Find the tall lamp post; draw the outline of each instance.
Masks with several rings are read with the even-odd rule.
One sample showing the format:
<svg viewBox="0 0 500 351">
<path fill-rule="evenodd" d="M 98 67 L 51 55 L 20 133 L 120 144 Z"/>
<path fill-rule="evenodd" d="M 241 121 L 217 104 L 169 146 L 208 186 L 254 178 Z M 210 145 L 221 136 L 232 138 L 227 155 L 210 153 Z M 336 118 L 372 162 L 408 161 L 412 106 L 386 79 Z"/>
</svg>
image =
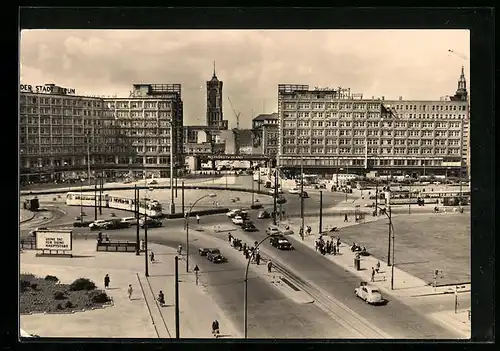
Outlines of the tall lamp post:
<svg viewBox="0 0 500 351">
<path fill-rule="evenodd" d="M 189 218 L 191 214 L 191 212 L 195 205 L 201 200 L 208 197 L 216 197 L 217 195 L 213 193 L 211 193 L 203 196 L 197 199 L 190 207 L 186 215 L 185 221 L 186 235 L 186 271 L 188 274 L 189 270 Z"/>
<path fill-rule="evenodd" d="M 304 184 L 304 176 L 303 178 L 304 173 L 303 164 L 303 155 L 301 158 L 301 176 L 300 180 L 301 184 L 300 195 L 300 204 L 301 224 L 300 231 L 301 235 L 301 239 L 304 240 L 304 229 L 305 225 L 304 220 L 304 198 L 303 194 L 304 188 L 303 190 Z"/>
<path fill-rule="evenodd" d="M 394 247 L 395 233 L 392 221 L 392 213 L 390 205 L 388 208 L 389 211 L 382 211 L 387 217 L 389 221 L 389 239 L 388 256 L 388 260 L 387 265 L 392 267 L 391 268 L 391 290 L 394 290 L 394 274 L 395 258 L 395 254 Z M 392 240 L 392 265 L 390 261 L 391 249 L 391 238 Z M 377 204 L 378 209 L 382 210 L 382 208 L 378 205 Z"/>
<path fill-rule="evenodd" d="M 246 340 L 248 333 L 248 303 L 247 299 L 248 293 L 248 273 L 250 264 L 253 257 L 255 253 L 257 248 L 266 240 L 271 238 L 275 236 L 275 234 L 272 234 L 265 237 L 256 244 L 254 249 L 248 259 L 245 272 L 244 283 L 244 337 Z"/>
<path fill-rule="evenodd" d="M 174 150 L 173 151 L 174 143 L 174 130 L 172 121 L 167 121 L 170 126 L 170 162 L 169 160 L 170 166 L 170 172 L 169 176 L 170 182 L 171 199 L 170 208 L 170 215 L 175 214 L 175 206 L 174 199 L 175 195 L 174 190 Z"/>
</svg>

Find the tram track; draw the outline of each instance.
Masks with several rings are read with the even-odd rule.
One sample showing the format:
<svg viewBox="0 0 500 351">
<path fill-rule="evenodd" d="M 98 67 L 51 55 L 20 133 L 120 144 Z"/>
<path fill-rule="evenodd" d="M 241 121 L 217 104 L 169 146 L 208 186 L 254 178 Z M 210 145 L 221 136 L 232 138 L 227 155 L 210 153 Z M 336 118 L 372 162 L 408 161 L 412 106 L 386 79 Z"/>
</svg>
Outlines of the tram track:
<svg viewBox="0 0 500 351">
<path fill-rule="evenodd" d="M 360 316 L 355 312 L 337 300 L 332 298 L 324 291 L 303 279 L 296 274 L 288 270 L 281 264 L 276 262 L 276 258 L 273 258 L 273 265 L 277 271 L 313 298 L 316 305 L 334 319 L 339 322 L 352 332 L 356 333 L 360 338 L 375 339 L 388 339 L 392 338 L 390 335 L 373 325 Z"/>
</svg>

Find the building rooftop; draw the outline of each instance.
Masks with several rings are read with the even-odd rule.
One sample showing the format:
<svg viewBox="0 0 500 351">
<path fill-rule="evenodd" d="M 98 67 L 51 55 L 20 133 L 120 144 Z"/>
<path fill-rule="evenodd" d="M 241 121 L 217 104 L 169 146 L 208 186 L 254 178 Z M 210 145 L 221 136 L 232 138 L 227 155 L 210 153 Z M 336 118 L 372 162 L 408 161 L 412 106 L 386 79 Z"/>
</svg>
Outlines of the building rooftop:
<svg viewBox="0 0 500 351">
<path fill-rule="evenodd" d="M 278 119 L 278 113 L 272 113 L 270 114 L 260 114 L 254 118 L 253 117 L 253 121 L 262 121 L 270 119 Z"/>
</svg>

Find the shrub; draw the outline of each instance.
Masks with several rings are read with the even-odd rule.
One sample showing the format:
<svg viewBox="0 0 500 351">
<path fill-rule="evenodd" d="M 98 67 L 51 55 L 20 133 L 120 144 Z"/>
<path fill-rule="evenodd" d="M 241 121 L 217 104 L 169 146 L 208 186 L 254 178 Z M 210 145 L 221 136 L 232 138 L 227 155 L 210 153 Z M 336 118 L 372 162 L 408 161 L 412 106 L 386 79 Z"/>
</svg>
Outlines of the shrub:
<svg viewBox="0 0 500 351">
<path fill-rule="evenodd" d="M 63 308 L 61 304 L 59 302 L 56 306 L 57 311 L 58 310 L 62 310 Z"/>
<path fill-rule="evenodd" d="M 69 290 L 73 291 L 90 290 L 94 290 L 96 287 L 95 283 L 94 283 L 90 280 L 86 278 L 79 278 L 69 285 Z"/>
<path fill-rule="evenodd" d="M 20 282 L 20 286 L 21 292 L 25 292 L 27 289 L 31 284 L 29 281 L 25 280 L 21 280 Z"/>
<path fill-rule="evenodd" d="M 36 283 L 31 283 L 30 286 L 33 290 L 37 290 L 38 284 Z"/>
<path fill-rule="evenodd" d="M 48 275 L 45 277 L 46 282 L 47 281 L 49 281 L 58 282 L 59 280 L 56 276 Z"/>
<path fill-rule="evenodd" d="M 65 305 L 66 308 L 73 308 L 74 306 L 72 302 L 68 300 Z"/>
<path fill-rule="evenodd" d="M 58 291 L 54 293 L 54 296 L 53 294 L 55 300 L 61 300 L 66 299 L 66 297 L 64 293 L 60 291 Z"/>
<path fill-rule="evenodd" d="M 97 303 L 105 303 L 109 301 L 110 301 L 110 299 L 105 292 L 98 292 L 94 294 L 91 297 L 92 302 Z"/>
</svg>

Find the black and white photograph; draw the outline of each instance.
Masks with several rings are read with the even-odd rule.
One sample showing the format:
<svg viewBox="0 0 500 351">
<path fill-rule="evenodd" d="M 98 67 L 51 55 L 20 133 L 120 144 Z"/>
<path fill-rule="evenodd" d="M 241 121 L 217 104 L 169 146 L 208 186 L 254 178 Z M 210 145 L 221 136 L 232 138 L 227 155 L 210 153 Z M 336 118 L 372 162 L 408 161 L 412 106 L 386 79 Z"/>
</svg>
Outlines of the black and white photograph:
<svg viewBox="0 0 500 351">
<path fill-rule="evenodd" d="M 470 117 L 471 113 L 470 31 L 455 29 L 209 30 L 205 29 L 22 29 L 19 36 L 20 337 L 27 338 L 246 339 L 366 339 L 455 340 L 471 338 L 471 197 Z"/>
</svg>

